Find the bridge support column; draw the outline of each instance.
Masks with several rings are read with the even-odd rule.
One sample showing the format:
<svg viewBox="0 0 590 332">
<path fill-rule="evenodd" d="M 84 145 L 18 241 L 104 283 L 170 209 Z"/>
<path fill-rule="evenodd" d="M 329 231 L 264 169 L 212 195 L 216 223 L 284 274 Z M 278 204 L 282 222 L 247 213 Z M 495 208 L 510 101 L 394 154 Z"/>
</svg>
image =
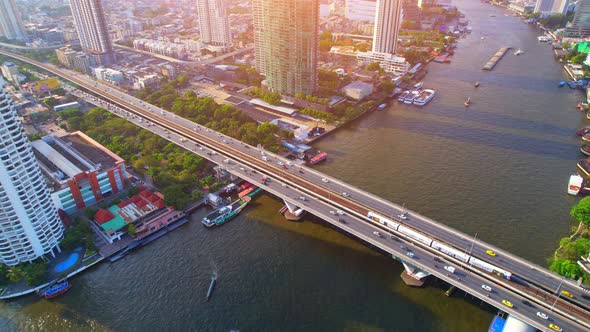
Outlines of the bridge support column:
<svg viewBox="0 0 590 332">
<path fill-rule="evenodd" d="M 285 217 L 288 220 L 295 221 L 300 220 L 305 210 L 291 203 L 284 200 L 285 205 L 280 211 Z"/>
<path fill-rule="evenodd" d="M 406 261 L 402 261 L 403 267 L 404 265 L 404 270 L 401 275 L 402 280 L 409 286 L 417 287 L 421 287 L 424 283 L 424 278 L 431 274 L 418 268 L 412 264 Z"/>
</svg>

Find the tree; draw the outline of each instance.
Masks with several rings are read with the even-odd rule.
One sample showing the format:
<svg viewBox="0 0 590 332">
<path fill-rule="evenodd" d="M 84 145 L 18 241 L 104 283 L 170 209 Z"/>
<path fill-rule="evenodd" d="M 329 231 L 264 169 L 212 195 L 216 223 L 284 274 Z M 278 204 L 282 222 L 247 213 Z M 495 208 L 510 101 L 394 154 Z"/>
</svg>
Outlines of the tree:
<svg viewBox="0 0 590 332">
<path fill-rule="evenodd" d="M 127 232 L 131 237 L 135 237 L 136 235 L 136 228 L 134 224 L 129 224 L 127 230 Z"/>
<path fill-rule="evenodd" d="M 371 63 L 365 67 L 366 70 L 375 71 L 377 71 L 381 69 L 379 62 L 375 62 Z"/>
<path fill-rule="evenodd" d="M 8 268 L 6 275 L 6 277 L 10 282 L 15 283 L 19 282 L 23 277 L 24 275 L 22 268 L 23 267 L 16 265 L 18 266 L 12 266 Z"/>
<path fill-rule="evenodd" d="M 38 259 L 38 260 L 31 263 L 27 264 L 23 267 L 23 273 L 25 278 L 25 282 L 27 286 L 35 286 L 41 284 L 46 280 L 48 265 L 46 261 L 42 259 Z"/>
<path fill-rule="evenodd" d="M 577 221 L 582 223 L 588 227 L 590 226 L 590 197 L 585 197 L 579 201 L 576 205 L 574 205 L 570 211 L 570 215 Z"/>
<path fill-rule="evenodd" d="M 185 193 L 181 185 L 175 184 L 164 188 L 163 192 L 165 199 L 166 205 L 172 206 L 178 210 L 183 210 L 189 205 L 190 201 L 190 196 Z"/>
<path fill-rule="evenodd" d="M 279 105 L 281 101 L 281 97 L 280 93 L 276 92 L 269 92 L 264 94 L 263 99 L 266 102 L 273 105 Z"/>
<path fill-rule="evenodd" d="M 383 82 L 380 86 L 380 88 L 384 93 L 389 94 L 395 89 L 396 85 L 394 82 L 390 81 L 385 81 L 387 82 Z"/>
</svg>

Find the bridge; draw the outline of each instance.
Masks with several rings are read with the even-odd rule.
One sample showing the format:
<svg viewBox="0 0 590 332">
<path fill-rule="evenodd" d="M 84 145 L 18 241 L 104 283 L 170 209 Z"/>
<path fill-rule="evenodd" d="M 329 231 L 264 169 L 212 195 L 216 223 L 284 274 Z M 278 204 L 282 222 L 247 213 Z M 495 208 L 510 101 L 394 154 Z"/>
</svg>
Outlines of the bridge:
<svg viewBox="0 0 590 332">
<path fill-rule="evenodd" d="M 231 138 L 144 102 L 106 85 L 96 82 L 85 76 L 4 51 L 0 51 L 4 55 L 29 63 L 74 83 L 82 89 L 79 93 L 101 105 L 111 112 L 226 168 L 228 172 L 245 179 L 284 200 L 293 212 L 302 209 L 353 235 L 401 261 L 415 277 L 431 274 L 449 283 L 543 331 L 550 331 L 549 324 L 553 324 L 567 331 L 589 330 L 590 326 L 590 292 L 573 281 L 560 276 L 497 247 L 474 238 L 400 206 L 307 167 L 291 165 L 289 160 Z M 446 270 L 446 266 L 456 267 L 454 272 Z M 486 254 L 491 249 L 496 256 Z M 573 297 L 561 294 L 565 291 Z M 506 300 L 513 306 L 506 306 Z"/>
</svg>

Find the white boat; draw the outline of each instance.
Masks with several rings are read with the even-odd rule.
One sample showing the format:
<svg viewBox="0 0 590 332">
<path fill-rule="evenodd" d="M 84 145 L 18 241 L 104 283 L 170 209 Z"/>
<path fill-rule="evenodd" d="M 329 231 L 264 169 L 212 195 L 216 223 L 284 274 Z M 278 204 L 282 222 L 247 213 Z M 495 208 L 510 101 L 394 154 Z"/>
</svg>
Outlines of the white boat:
<svg viewBox="0 0 590 332">
<path fill-rule="evenodd" d="M 412 104 L 414 100 L 418 97 L 419 93 L 419 91 L 414 90 L 412 91 L 411 91 L 409 95 L 404 99 L 404 103 L 407 104 Z"/>
<path fill-rule="evenodd" d="M 538 41 L 543 42 L 548 42 L 552 40 L 552 38 L 544 35 L 542 36 L 538 36 Z"/>
<path fill-rule="evenodd" d="M 517 56 L 523 53 L 525 53 L 520 49 L 519 49 L 513 53 L 515 54 L 513 55 L 517 55 Z"/>
<path fill-rule="evenodd" d="M 471 102 L 471 98 L 469 96 L 464 103 L 465 107 L 469 107 L 469 106 Z"/>
<path fill-rule="evenodd" d="M 414 105 L 422 106 L 429 102 L 434 96 L 435 95 L 435 91 L 431 89 L 426 89 L 421 91 L 419 96 L 413 101 Z"/>
<path fill-rule="evenodd" d="M 580 175 L 576 174 L 570 176 L 570 178 L 568 186 L 568 194 L 573 195 L 577 195 L 582 187 L 583 179 Z"/>
<path fill-rule="evenodd" d="M 407 97 L 411 94 L 411 91 L 407 90 L 405 91 L 398 97 L 398 101 L 400 102 L 404 102 Z"/>
<path fill-rule="evenodd" d="M 423 82 L 419 82 L 415 84 L 414 83 L 414 88 L 417 89 L 421 89 L 423 85 Z"/>
</svg>

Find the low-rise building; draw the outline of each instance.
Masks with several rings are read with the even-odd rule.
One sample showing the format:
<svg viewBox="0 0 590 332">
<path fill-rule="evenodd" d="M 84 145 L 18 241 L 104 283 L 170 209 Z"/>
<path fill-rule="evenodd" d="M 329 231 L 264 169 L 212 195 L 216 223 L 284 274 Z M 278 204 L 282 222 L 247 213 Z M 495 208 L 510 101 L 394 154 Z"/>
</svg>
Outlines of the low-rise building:
<svg viewBox="0 0 590 332">
<path fill-rule="evenodd" d="M 8 80 L 18 85 L 20 83 L 22 75 L 19 73 L 18 68 L 14 63 L 10 62 L 4 62 L 0 68 L 3 76 Z"/>
<path fill-rule="evenodd" d="M 349 98 L 357 100 L 361 100 L 370 95 L 373 91 L 373 85 L 368 83 L 358 81 L 354 81 L 347 85 L 342 88 L 342 92 Z"/>
<path fill-rule="evenodd" d="M 396 75 L 405 75 L 410 68 L 410 64 L 403 57 L 388 53 L 374 52 L 371 51 L 367 52 L 357 52 L 357 59 L 359 66 L 365 66 L 375 62 L 378 62 L 383 70 L 388 73 Z"/>
<path fill-rule="evenodd" d="M 124 160 L 88 136 L 79 131 L 60 137 L 49 135 L 32 142 L 34 152 L 44 173 L 51 183 L 54 191 L 51 195 L 53 201 L 57 208 L 71 214 L 91 204 L 101 201 L 105 196 L 119 192 L 124 189 L 124 182 L 128 176 L 125 170 Z"/>
<path fill-rule="evenodd" d="M 113 69 L 100 67 L 93 69 L 95 77 L 99 80 L 108 82 L 112 84 L 118 85 L 119 84 L 124 80 L 124 76 L 122 72 Z"/>
</svg>

